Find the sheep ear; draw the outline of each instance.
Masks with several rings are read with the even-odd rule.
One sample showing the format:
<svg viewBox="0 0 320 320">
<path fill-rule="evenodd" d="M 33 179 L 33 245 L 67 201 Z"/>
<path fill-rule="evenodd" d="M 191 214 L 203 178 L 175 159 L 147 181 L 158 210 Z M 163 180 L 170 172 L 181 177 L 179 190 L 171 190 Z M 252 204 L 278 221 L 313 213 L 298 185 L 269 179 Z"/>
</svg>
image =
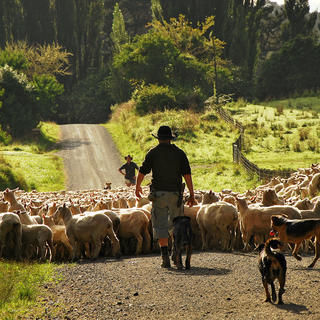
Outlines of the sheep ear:
<svg viewBox="0 0 320 320">
<path fill-rule="evenodd" d="M 211 191 L 210 189 L 209 194 L 212 194 L 212 190 Z"/>
<path fill-rule="evenodd" d="M 66 208 L 66 203 L 64 203 L 63 206 L 63 208 Z"/>
</svg>

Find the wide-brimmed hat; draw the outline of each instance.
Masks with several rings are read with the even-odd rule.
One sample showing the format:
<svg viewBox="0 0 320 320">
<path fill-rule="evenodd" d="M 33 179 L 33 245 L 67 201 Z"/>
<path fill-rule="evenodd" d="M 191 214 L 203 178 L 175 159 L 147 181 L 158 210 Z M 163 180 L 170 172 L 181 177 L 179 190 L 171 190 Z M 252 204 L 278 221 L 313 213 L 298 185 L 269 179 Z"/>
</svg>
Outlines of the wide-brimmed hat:
<svg viewBox="0 0 320 320">
<path fill-rule="evenodd" d="M 128 155 L 124 157 L 126 161 L 129 157 L 132 161 L 133 157 L 130 155 Z"/>
<path fill-rule="evenodd" d="M 153 134 L 151 135 L 160 140 L 174 140 L 178 137 L 177 136 L 176 134 L 172 134 L 171 128 L 168 126 L 160 126 L 158 130 L 157 135 L 155 135 Z"/>
</svg>

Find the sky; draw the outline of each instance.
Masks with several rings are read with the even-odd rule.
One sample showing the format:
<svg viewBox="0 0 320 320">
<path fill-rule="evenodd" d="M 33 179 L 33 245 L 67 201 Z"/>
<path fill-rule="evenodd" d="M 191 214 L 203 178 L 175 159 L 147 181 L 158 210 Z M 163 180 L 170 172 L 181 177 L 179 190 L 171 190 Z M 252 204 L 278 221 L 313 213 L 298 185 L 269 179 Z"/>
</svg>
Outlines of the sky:
<svg viewBox="0 0 320 320">
<path fill-rule="evenodd" d="M 313 12 L 317 10 L 319 13 L 320 11 L 320 0 L 309 0 L 310 12 Z M 275 2 L 276 2 L 280 5 L 283 5 L 284 4 L 284 0 L 271 0 Z"/>
</svg>

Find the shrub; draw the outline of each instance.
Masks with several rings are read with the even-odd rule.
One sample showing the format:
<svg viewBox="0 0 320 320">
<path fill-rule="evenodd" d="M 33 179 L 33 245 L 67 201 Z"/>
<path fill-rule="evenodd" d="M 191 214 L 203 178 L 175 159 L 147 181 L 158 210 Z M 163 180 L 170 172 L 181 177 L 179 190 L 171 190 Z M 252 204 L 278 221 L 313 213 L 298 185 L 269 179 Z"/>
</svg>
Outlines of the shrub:
<svg viewBox="0 0 320 320">
<path fill-rule="evenodd" d="M 53 120 L 57 112 L 58 105 L 56 100 L 58 96 L 63 93 L 64 89 L 63 85 L 58 82 L 55 77 L 48 75 L 42 74 L 44 75 L 35 75 L 33 83 L 40 108 L 40 112 L 42 120 Z"/>
<path fill-rule="evenodd" d="M 16 136 L 20 136 L 36 127 L 40 119 L 40 114 L 39 105 L 36 100 L 35 88 L 27 79 L 25 75 L 14 70 L 7 65 L 0 68 L 0 89 L 4 90 L 0 98 L 1 105 L 0 112 L 0 124 L 3 130 L 4 130 L 11 135 Z"/>
<path fill-rule="evenodd" d="M 136 109 L 139 114 L 145 114 L 150 112 L 159 111 L 163 111 L 166 109 L 171 109 L 177 107 L 176 103 L 175 96 L 173 92 L 169 87 L 150 84 L 151 85 L 144 86 L 140 89 L 136 90 L 133 96 L 133 98 L 136 103 Z"/>
</svg>

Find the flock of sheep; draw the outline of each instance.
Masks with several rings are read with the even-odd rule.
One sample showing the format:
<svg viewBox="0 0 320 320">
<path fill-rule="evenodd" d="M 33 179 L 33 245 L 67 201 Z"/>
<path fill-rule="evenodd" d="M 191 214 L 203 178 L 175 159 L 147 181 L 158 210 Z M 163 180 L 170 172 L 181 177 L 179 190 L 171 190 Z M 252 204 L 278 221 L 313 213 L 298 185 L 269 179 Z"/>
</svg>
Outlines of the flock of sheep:
<svg viewBox="0 0 320 320">
<path fill-rule="evenodd" d="M 106 188 L 99 190 L 49 192 L 27 192 L 17 189 L 13 190 L 7 189 L 0 193 L 0 240 L 0 258 L 19 260 L 23 259 L 45 261 L 73 261 L 83 257 L 93 259 L 99 256 L 112 256 L 117 257 L 123 254 L 140 254 L 160 250 L 152 237 L 151 212 L 151 205 L 146 197 L 137 201 L 134 196 L 134 188 L 119 188 L 112 190 L 109 183 Z M 193 234 L 193 249 L 214 249 L 226 251 L 237 250 L 252 250 L 269 237 L 271 216 L 275 214 L 284 214 L 291 219 L 320 218 L 320 196 L 316 196 L 320 189 L 320 164 L 314 164 L 309 168 L 299 169 L 288 178 L 273 178 L 267 183 L 244 193 L 238 193 L 231 190 L 223 190 L 218 193 L 210 191 L 196 191 L 196 198 L 199 204 L 193 207 L 184 206 L 184 214 L 190 217 Z M 312 241 L 304 245 L 305 252 L 314 250 Z M 143 194 L 149 194 L 146 186 Z"/>
</svg>

